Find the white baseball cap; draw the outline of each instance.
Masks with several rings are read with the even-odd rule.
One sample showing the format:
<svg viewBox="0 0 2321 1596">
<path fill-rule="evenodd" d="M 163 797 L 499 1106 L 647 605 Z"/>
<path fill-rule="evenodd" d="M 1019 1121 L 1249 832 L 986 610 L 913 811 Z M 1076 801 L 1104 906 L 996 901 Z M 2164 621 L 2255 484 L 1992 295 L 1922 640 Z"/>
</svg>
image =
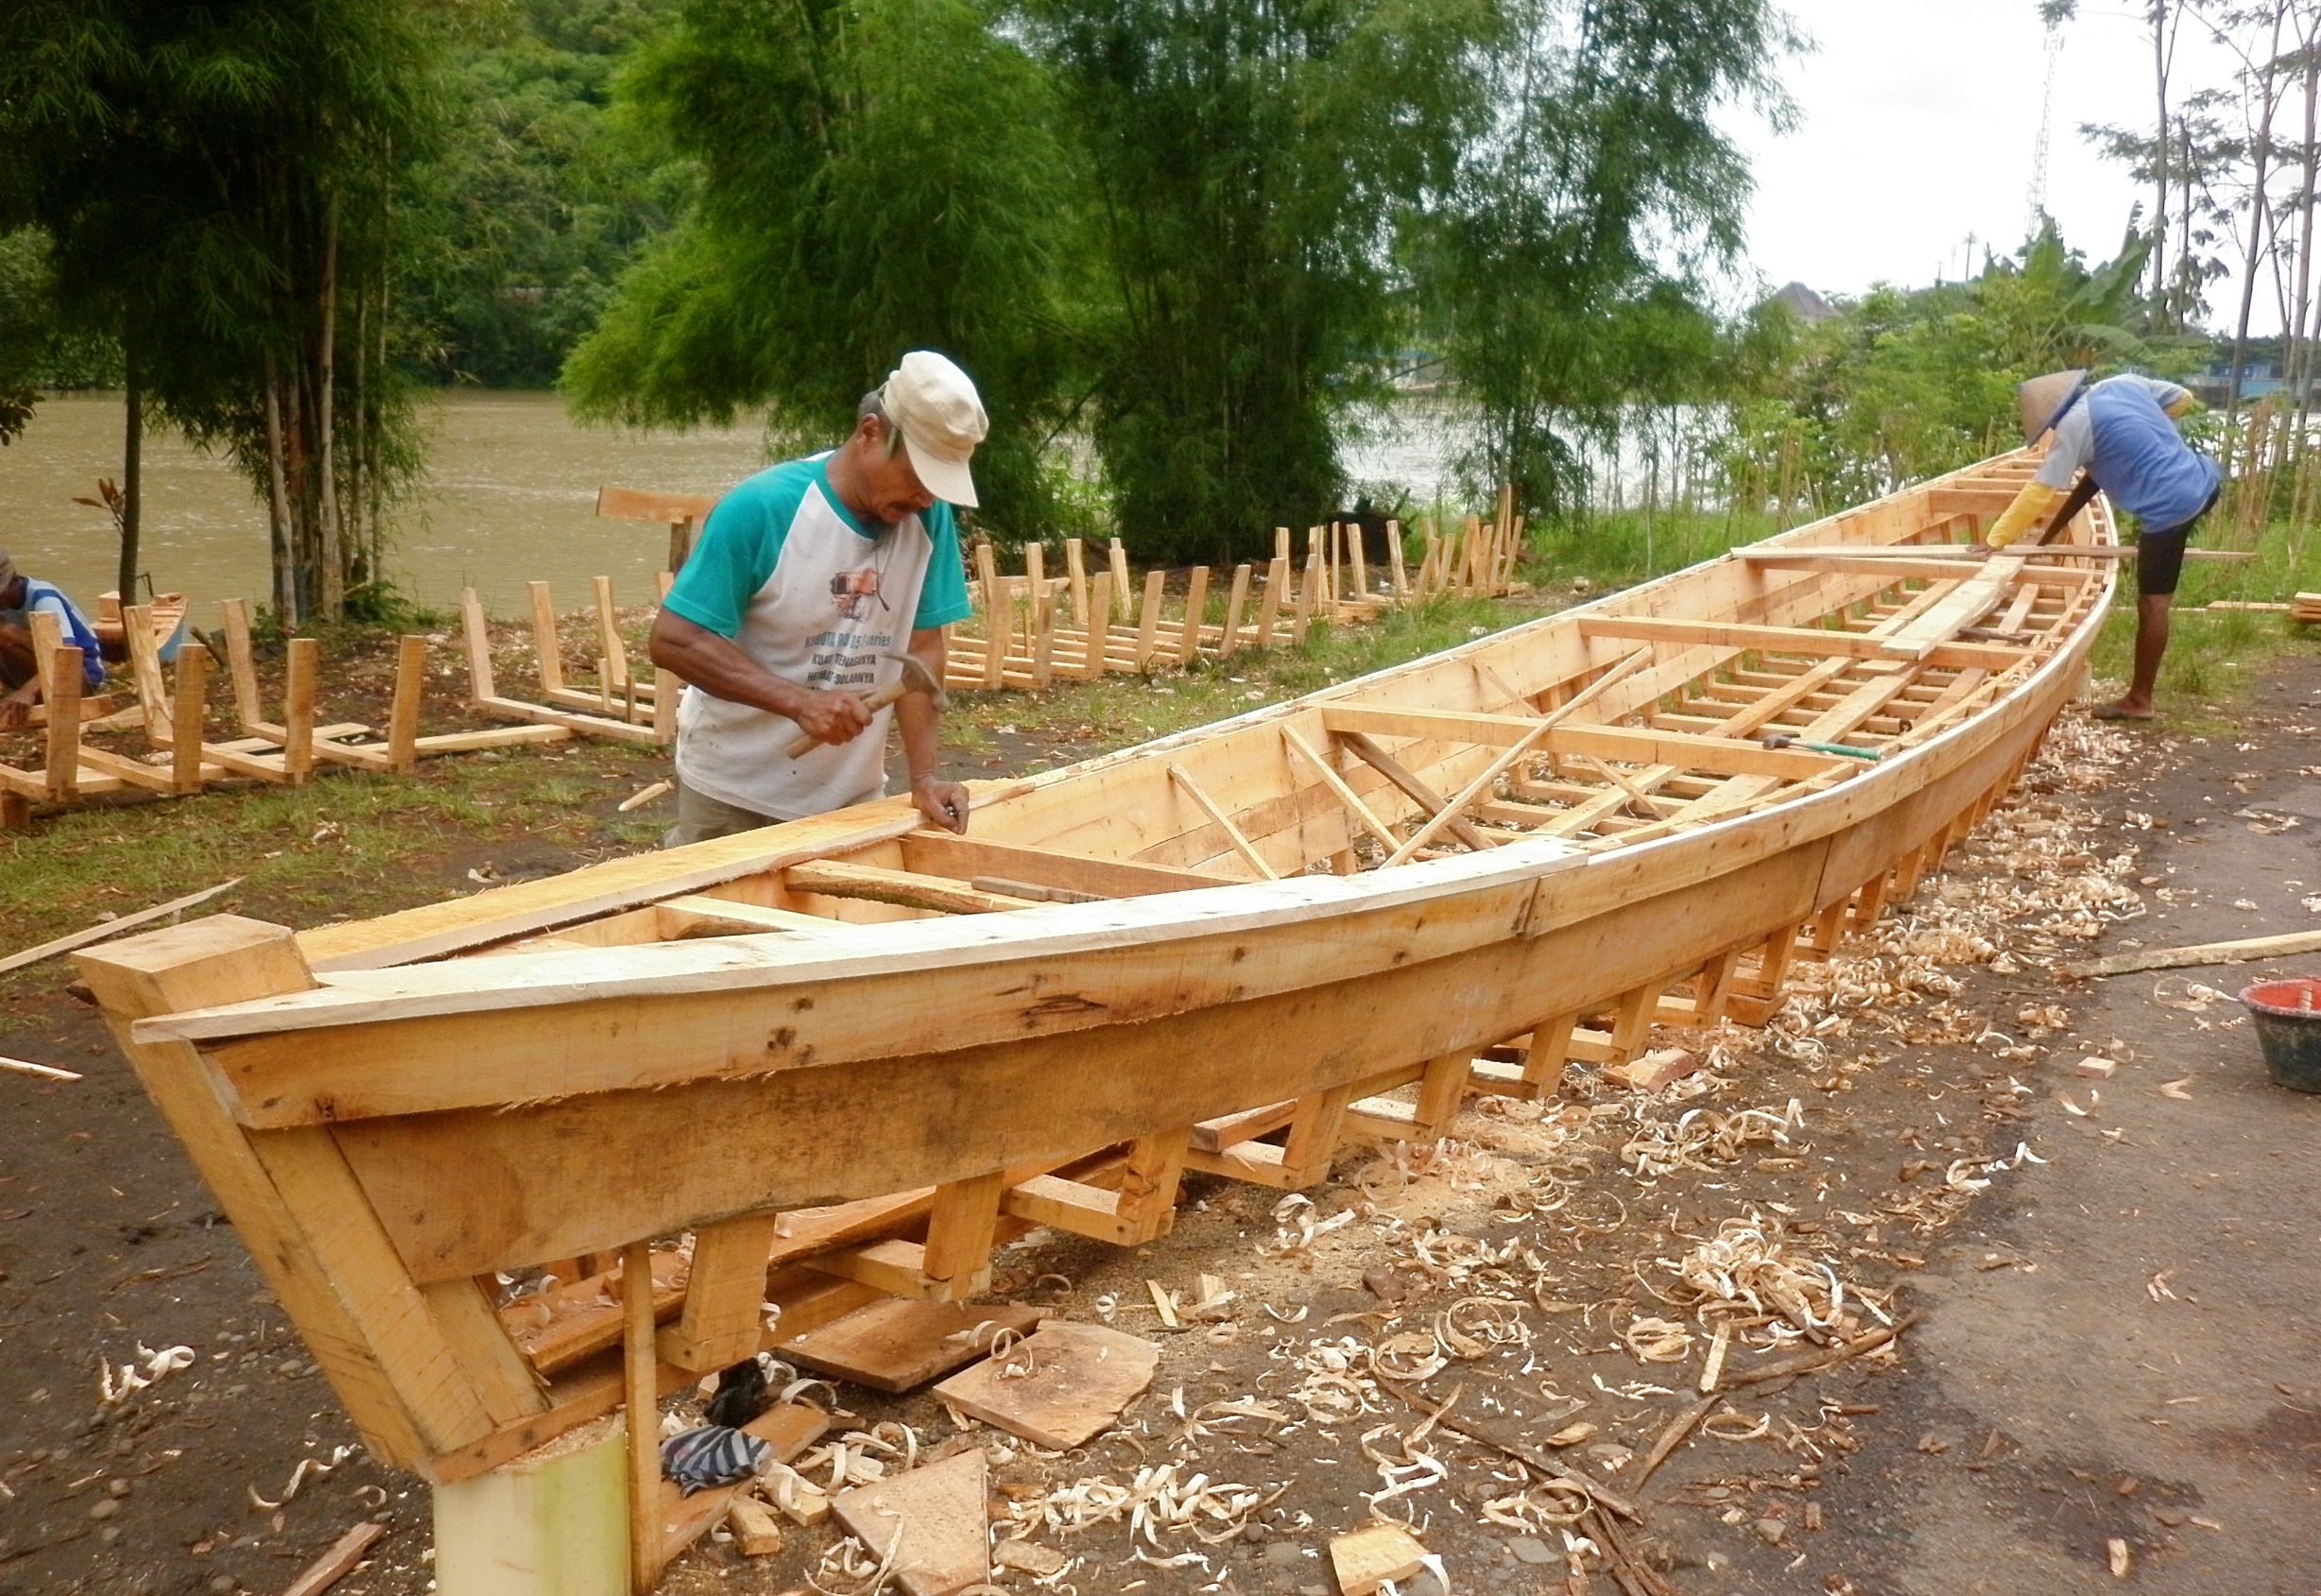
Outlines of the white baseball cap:
<svg viewBox="0 0 2321 1596">
<path fill-rule="evenodd" d="M 889 420 L 900 431 L 914 470 L 926 489 L 939 499 L 957 506 L 976 507 L 978 501 L 970 471 L 971 455 L 988 434 L 989 420 L 973 383 L 959 367 L 941 353 L 924 350 L 908 352 L 882 387 L 882 406 Z"/>
</svg>

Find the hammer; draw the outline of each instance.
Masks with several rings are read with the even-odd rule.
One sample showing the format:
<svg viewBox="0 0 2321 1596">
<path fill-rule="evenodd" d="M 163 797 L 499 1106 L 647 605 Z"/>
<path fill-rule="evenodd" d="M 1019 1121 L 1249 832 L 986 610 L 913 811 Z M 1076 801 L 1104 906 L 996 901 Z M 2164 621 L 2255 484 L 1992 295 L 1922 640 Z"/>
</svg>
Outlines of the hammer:
<svg viewBox="0 0 2321 1596">
<path fill-rule="evenodd" d="M 1844 744 L 1805 740 L 1789 733 L 1769 733 L 1762 738 L 1762 746 L 1769 750 L 1776 750 L 1794 746 L 1814 751 L 1875 762 L 1882 757 L 1879 751 Z"/>
<path fill-rule="evenodd" d="M 928 697 L 933 708 L 939 712 L 948 708 L 947 696 L 942 686 L 919 660 L 908 654 L 887 656 L 902 664 L 902 678 L 892 685 L 877 689 L 865 698 L 866 706 L 874 712 L 911 694 L 923 694 Z M 809 732 L 802 732 L 786 747 L 786 754 L 795 760 L 822 744 L 822 740 Z"/>
</svg>

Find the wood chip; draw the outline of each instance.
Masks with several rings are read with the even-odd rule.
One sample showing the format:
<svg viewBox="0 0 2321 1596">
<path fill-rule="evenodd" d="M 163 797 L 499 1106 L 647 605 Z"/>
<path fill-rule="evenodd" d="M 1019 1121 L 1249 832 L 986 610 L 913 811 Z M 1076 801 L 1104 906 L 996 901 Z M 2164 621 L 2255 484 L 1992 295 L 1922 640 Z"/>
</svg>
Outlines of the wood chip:
<svg viewBox="0 0 2321 1596">
<path fill-rule="evenodd" d="M 2114 1536 L 2106 1540 L 2106 1553 L 2109 1570 L 2114 1577 L 2126 1578 L 2132 1570 L 2133 1561 L 2131 1550 L 2125 1539 Z"/>
<path fill-rule="evenodd" d="M 366 1520 L 352 1527 L 332 1547 L 284 1589 L 284 1596 L 318 1596 L 350 1572 L 360 1563 L 370 1547 L 386 1534 L 385 1526 Z"/>
<path fill-rule="evenodd" d="M 1391 1524 L 1373 1524 L 1352 1533 L 1332 1537 L 1329 1552 L 1342 1596 L 1369 1596 L 1385 1581 L 1402 1582 L 1420 1570 L 1428 1555 L 1426 1548 L 1406 1530 Z"/>
<path fill-rule="evenodd" d="M 2181 1101 L 2191 1101 L 2191 1094 L 2186 1089 L 2192 1077 L 2182 1077 L 2161 1084 L 2157 1090 L 2160 1095 Z"/>
<path fill-rule="evenodd" d="M 729 1510 L 728 1523 L 742 1553 L 748 1556 L 763 1556 L 780 1553 L 785 1540 L 779 1523 L 765 1505 L 748 1496 L 735 1498 Z"/>
</svg>

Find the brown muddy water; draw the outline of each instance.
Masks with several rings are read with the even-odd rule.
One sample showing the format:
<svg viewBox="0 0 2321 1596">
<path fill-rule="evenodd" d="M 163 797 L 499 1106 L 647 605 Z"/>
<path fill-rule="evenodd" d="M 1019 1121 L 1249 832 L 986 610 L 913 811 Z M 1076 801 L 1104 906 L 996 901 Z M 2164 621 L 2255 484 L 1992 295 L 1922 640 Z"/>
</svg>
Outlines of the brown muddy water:
<svg viewBox="0 0 2321 1596">
<path fill-rule="evenodd" d="M 551 581 L 560 609 L 585 604 L 591 577 L 610 575 L 622 603 L 648 602 L 667 548 L 665 527 L 594 517 L 594 491 L 606 482 L 662 490 L 720 493 L 765 462 L 765 436 L 754 420 L 731 428 L 647 434 L 576 425 L 551 394 L 456 391 L 431 401 L 430 484 L 404 511 L 387 559 L 388 573 L 404 593 L 439 609 L 455 607 L 463 585 L 474 585 L 494 614 L 518 614 L 530 580 Z M 45 400 L 21 440 L 0 451 L 0 543 L 26 572 L 58 583 L 86 608 L 114 585 L 118 549 L 110 516 L 72 500 L 95 495 L 97 478 L 120 476 L 122 413 L 119 395 L 76 394 Z M 267 543 L 265 512 L 247 481 L 228 460 L 204 455 L 171 432 L 146 438 L 142 567 L 157 590 L 186 592 L 202 625 L 215 625 L 215 602 L 226 597 L 268 598 Z"/>
</svg>

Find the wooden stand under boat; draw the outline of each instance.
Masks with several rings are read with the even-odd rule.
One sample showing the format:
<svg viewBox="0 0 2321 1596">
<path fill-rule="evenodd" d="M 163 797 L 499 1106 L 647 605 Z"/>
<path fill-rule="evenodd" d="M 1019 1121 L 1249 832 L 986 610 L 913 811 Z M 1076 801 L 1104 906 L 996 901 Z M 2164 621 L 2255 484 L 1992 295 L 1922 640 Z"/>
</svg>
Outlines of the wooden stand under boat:
<svg viewBox="0 0 2321 1596">
<path fill-rule="evenodd" d="M 1818 957 L 1916 885 L 2006 792 L 2082 679 L 2117 568 L 2073 552 L 2114 541 L 2100 501 L 2055 545 L 1976 560 L 1963 548 L 2033 468 L 2015 454 L 1573 610 L 1322 693 L 1013 785 L 983 784 L 968 836 L 926 831 L 898 799 L 304 934 L 226 916 L 92 950 L 78 961 L 123 1044 L 376 1453 L 439 1483 L 476 1475 L 615 1407 L 626 1378 L 642 1398 L 888 1295 L 951 1301 L 984 1290 L 994 1243 L 1041 1225 L 1129 1244 L 1165 1232 L 1184 1168 L 1287 1188 L 1319 1180 L 1347 1136 L 1434 1136 L 1465 1091 L 1551 1092 L 1568 1060 L 1623 1061 L 1660 1024 L 1764 1020 L 1793 960 Z M 653 1255 L 649 1313 L 640 1282 L 620 1308 L 501 1304 L 493 1273 L 545 1265 L 566 1279 L 690 1230 L 692 1250 Z M 641 1576 L 671 1552 L 658 1519 L 640 1511 L 631 1536 Z"/>
</svg>

